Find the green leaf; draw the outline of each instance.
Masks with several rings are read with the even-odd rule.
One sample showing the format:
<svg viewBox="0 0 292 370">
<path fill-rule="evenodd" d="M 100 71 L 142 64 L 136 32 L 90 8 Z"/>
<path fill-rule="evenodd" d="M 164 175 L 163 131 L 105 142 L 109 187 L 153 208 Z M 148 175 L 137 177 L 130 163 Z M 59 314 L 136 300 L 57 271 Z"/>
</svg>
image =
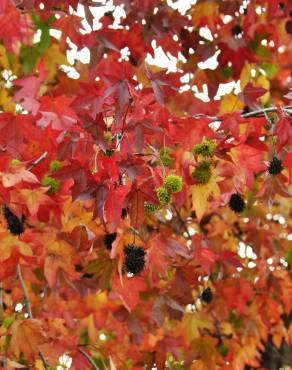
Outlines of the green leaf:
<svg viewBox="0 0 292 370">
<path fill-rule="evenodd" d="M 39 51 L 34 47 L 30 47 L 26 45 L 22 45 L 20 51 L 20 58 L 22 62 L 24 74 L 30 74 L 33 70 L 35 66 L 40 55 Z"/>
<path fill-rule="evenodd" d="M 261 64 L 260 68 L 262 68 L 266 73 L 269 78 L 275 77 L 273 76 L 278 72 L 278 68 L 275 64 L 269 63 L 264 62 L 264 63 Z"/>
<path fill-rule="evenodd" d="M 249 47 L 256 55 L 267 58 L 271 57 L 271 52 L 267 49 L 268 48 L 260 43 L 262 41 L 254 41 L 254 40 L 249 43 Z"/>
<path fill-rule="evenodd" d="M 292 251 L 288 251 L 285 257 L 285 259 L 288 264 L 292 264 Z"/>
<path fill-rule="evenodd" d="M 40 41 L 34 45 L 40 54 L 43 54 L 45 51 L 50 45 L 51 41 L 51 37 L 49 33 L 49 27 L 47 26 L 43 28 L 42 27 Z"/>
</svg>

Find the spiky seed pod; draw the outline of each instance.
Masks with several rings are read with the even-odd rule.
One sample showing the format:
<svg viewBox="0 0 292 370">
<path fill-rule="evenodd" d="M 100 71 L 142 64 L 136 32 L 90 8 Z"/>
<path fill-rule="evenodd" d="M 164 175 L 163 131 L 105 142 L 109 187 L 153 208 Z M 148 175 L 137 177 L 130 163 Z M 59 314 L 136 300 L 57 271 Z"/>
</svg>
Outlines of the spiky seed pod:
<svg viewBox="0 0 292 370">
<path fill-rule="evenodd" d="M 79 264 L 77 264 L 73 267 L 75 267 L 75 271 L 79 272 L 83 270 L 83 267 Z"/>
<path fill-rule="evenodd" d="M 245 203 L 242 197 L 236 193 L 231 195 L 228 205 L 229 205 L 230 209 L 236 213 L 241 213 L 245 208 Z"/>
<path fill-rule="evenodd" d="M 11 211 L 8 206 L 4 205 L 3 208 L 3 214 L 6 220 L 9 231 L 14 235 L 19 235 L 23 233 L 24 232 L 24 228 L 25 216 L 24 217 L 23 215 L 21 220 L 13 213 Z"/>
<path fill-rule="evenodd" d="M 240 25 L 238 24 L 236 24 L 231 30 L 233 35 L 238 35 L 242 33 L 242 29 Z"/>
<path fill-rule="evenodd" d="M 211 289 L 212 288 L 208 287 L 202 292 L 201 297 L 202 301 L 207 302 L 205 303 L 209 303 L 211 302 L 213 298 L 213 294 Z"/>
<path fill-rule="evenodd" d="M 58 192 L 60 188 L 60 181 L 50 176 L 46 175 L 45 175 L 43 179 L 42 180 L 42 185 L 48 187 L 50 187 L 49 191 L 48 189 L 48 194 L 52 195 Z"/>
<path fill-rule="evenodd" d="M 121 214 L 121 218 L 123 219 L 126 218 L 128 213 L 126 208 L 122 208 Z"/>
<path fill-rule="evenodd" d="M 282 2 L 281 1 L 278 5 L 281 10 L 283 10 L 285 8 L 285 4 Z"/>
<path fill-rule="evenodd" d="M 55 172 L 59 170 L 61 165 L 61 163 L 59 161 L 55 160 L 49 163 L 51 164 L 49 165 L 50 169 L 51 172 Z"/>
<path fill-rule="evenodd" d="M 117 233 L 115 232 L 113 233 L 109 233 L 105 234 L 104 239 L 104 244 L 106 248 L 106 249 L 111 250 L 112 246 L 112 244 L 115 240 L 117 236 Z"/>
<path fill-rule="evenodd" d="M 164 166 L 169 167 L 171 167 L 172 166 L 174 162 L 174 158 L 171 156 L 172 150 L 171 148 L 167 147 L 162 147 L 159 152 L 159 156 Z"/>
<path fill-rule="evenodd" d="M 206 139 L 200 144 L 195 144 L 193 148 L 193 153 L 197 155 L 201 155 L 205 157 L 211 157 L 214 155 L 216 147 L 216 143 L 214 141 L 207 139 Z"/>
<path fill-rule="evenodd" d="M 158 210 L 159 208 L 159 206 L 155 204 L 153 204 L 149 202 L 145 201 L 144 204 L 144 211 L 146 214 L 150 214 Z"/>
<path fill-rule="evenodd" d="M 173 175 L 168 175 L 164 180 L 164 187 L 169 191 L 167 192 L 174 193 L 179 192 L 182 190 L 183 182 L 182 177 L 178 176 L 179 175 L 171 174 Z"/>
<path fill-rule="evenodd" d="M 137 246 L 133 244 L 128 244 L 124 249 L 125 257 L 124 266 L 127 272 L 134 274 L 136 274 L 140 272 L 144 267 L 145 263 L 145 250 L 141 247 Z"/>
<path fill-rule="evenodd" d="M 192 173 L 192 177 L 197 180 L 199 184 L 207 184 L 212 176 L 211 165 L 208 161 L 201 161 L 196 168 Z"/>
<path fill-rule="evenodd" d="M 270 162 L 268 168 L 268 172 L 272 175 L 276 175 L 280 173 L 284 168 L 282 165 L 282 161 L 276 157 L 274 156 Z"/>
<path fill-rule="evenodd" d="M 246 105 L 243 107 L 242 114 L 246 114 L 250 112 L 249 106 Z"/>
<path fill-rule="evenodd" d="M 170 203 L 171 201 L 171 195 L 168 190 L 164 187 L 160 187 L 156 189 L 157 196 L 159 201 L 162 206 L 164 206 Z"/>
<path fill-rule="evenodd" d="M 114 155 L 115 151 L 114 149 L 106 149 L 105 154 L 106 156 L 110 157 Z"/>
<path fill-rule="evenodd" d="M 82 278 L 89 278 L 90 279 L 94 277 L 94 273 L 84 273 L 82 276 Z"/>
</svg>

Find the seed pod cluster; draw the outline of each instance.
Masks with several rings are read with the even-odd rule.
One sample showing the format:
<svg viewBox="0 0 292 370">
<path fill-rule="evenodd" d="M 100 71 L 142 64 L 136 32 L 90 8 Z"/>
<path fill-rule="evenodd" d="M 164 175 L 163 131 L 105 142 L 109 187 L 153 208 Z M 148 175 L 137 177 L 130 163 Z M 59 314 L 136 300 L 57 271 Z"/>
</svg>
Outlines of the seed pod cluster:
<svg viewBox="0 0 292 370">
<path fill-rule="evenodd" d="M 4 205 L 3 208 L 3 214 L 7 223 L 7 226 L 12 235 L 19 235 L 23 233 L 24 232 L 24 228 L 25 216 L 24 217 L 23 215 L 21 220 L 12 212 L 11 211 L 8 206 Z"/>
<path fill-rule="evenodd" d="M 174 158 L 171 156 L 172 150 L 171 148 L 167 147 L 162 147 L 159 152 L 159 156 L 161 161 L 165 167 L 170 167 L 172 166 L 174 162 Z"/>
<path fill-rule="evenodd" d="M 245 203 L 243 199 L 239 194 L 236 193 L 232 194 L 229 200 L 228 206 L 229 204 L 230 209 L 236 213 L 242 213 L 245 208 Z"/>
<path fill-rule="evenodd" d="M 270 162 L 268 168 L 268 170 L 269 174 L 273 175 L 277 175 L 277 174 L 281 173 L 281 171 L 285 168 L 282 165 L 282 161 L 275 156 L 274 156 Z"/>
<path fill-rule="evenodd" d="M 202 293 L 200 297 L 202 298 L 200 299 L 206 303 L 210 303 L 213 299 L 213 293 L 210 287 L 207 287 Z"/>
<path fill-rule="evenodd" d="M 195 144 L 193 148 L 193 153 L 196 155 L 200 155 L 204 157 L 211 157 L 214 155 L 216 147 L 216 143 L 212 140 L 208 139 L 206 139 L 200 144 Z"/>
<path fill-rule="evenodd" d="M 105 234 L 104 239 L 104 244 L 107 250 L 111 250 L 112 246 L 112 244 L 115 240 L 117 236 L 117 233 L 115 232 L 113 233 L 109 233 Z"/>
<path fill-rule="evenodd" d="M 142 270 L 143 270 L 145 263 L 145 250 L 141 247 L 137 246 L 133 244 L 128 244 L 124 249 L 125 257 L 124 266 L 127 272 L 134 274 L 134 275 L 138 273 Z"/>
<path fill-rule="evenodd" d="M 199 184 L 204 185 L 208 183 L 212 175 L 211 166 L 210 162 L 209 162 L 205 160 L 203 161 L 198 163 L 198 164 L 195 170 L 192 172 L 192 176 Z"/>
</svg>

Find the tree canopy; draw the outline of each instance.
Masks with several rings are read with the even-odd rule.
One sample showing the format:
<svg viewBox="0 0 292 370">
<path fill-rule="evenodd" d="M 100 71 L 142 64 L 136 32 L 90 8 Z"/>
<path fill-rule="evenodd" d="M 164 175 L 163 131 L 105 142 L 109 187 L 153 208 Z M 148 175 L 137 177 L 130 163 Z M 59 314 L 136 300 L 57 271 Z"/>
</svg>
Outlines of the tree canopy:
<svg viewBox="0 0 292 370">
<path fill-rule="evenodd" d="M 193 1 L 133 0 L 0 0 L 0 199 L 2 210 L 0 217 L 0 359 L 2 369 L 62 369 L 61 358 L 66 355 L 65 367 L 78 370 L 97 369 L 123 370 L 154 369 L 209 370 L 290 369 L 292 336 L 292 292 L 291 273 L 292 251 L 291 193 L 292 173 L 292 4 L 290 0 L 203 0 Z M 167 62 L 157 62 L 159 52 Z"/>
</svg>

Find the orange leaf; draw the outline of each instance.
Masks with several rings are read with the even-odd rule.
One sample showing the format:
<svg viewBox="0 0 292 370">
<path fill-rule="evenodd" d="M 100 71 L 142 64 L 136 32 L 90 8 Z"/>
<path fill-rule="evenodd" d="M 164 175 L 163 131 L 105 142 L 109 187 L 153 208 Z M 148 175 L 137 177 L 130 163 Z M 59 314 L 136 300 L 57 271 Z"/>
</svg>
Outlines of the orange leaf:
<svg viewBox="0 0 292 370">
<path fill-rule="evenodd" d="M 10 328 L 11 340 L 9 348 L 9 352 L 17 357 L 18 357 L 22 352 L 27 360 L 32 361 L 36 359 L 39 355 L 39 346 L 45 343 L 46 340 L 45 335 L 42 329 L 39 321 L 35 319 L 28 319 L 26 320 L 19 320 L 14 322 Z"/>
</svg>

